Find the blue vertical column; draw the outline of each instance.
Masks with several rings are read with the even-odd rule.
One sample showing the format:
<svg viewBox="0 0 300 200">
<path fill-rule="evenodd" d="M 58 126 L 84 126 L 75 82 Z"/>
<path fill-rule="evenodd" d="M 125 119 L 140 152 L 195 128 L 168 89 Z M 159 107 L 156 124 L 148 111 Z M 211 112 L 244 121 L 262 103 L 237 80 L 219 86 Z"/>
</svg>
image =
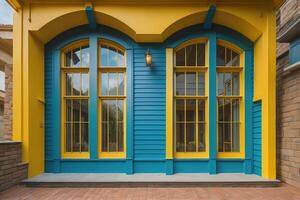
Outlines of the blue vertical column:
<svg viewBox="0 0 300 200">
<path fill-rule="evenodd" d="M 52 143 L 53 147 L 52 158 L 54 162 L 53 165 L 53 172 L 55 173 L 59 173 L 60 171 L 61 147 L 61 136 L 60 138 L 61 130 L 61 103 L 60 105 L 61 100 L 60 91 L 61 91 L 60 84 L 60 76 L 61 78 L 60 71 L 60 49 L 56 49 L 54 50 L 53 51 L 53 66 L 52 70 L 53 74 L 53 87 L 52 91 L 53 113 L 53 125 L 53 138 Z"/>
<path fill-rule="evenodd" d="M 245 89 L 244 87 L 245 95 L 244 93 L 245 101 L 245 113 L 244 111 L 245 117 L 245 153 L 244 172 L 247 174 L 251 174 L 253 170 L 253 146 L 252 125 L 252 108 L 253 86 L 253 48 L 245 50 L 245 64 L 244 75 Z"/>
<path fill-rule="evenodd" d="M 216 114 L 216 34 L 215 32 L 211 32 L 208 37 L 209 41 L 209 71 L 208 69 L 209 77 L 209 95 L 208 99 L 209 109 L 209 173 L 212 174 L 216 174 L 216 165 L 217 143 L 217 133 L 216 128 L 217 126 L 216 121 L 217 123 Z"/>
<path fill-rule="evenodd" d="M 98 86 L 97 77 L 98 73 L 97 64 L 97 38 L 96 34 L 91 34 L 89 39 L 90 59 L 90 67 L 89 71 L 90 83 L 90 92 L 89 113 L 89 131 L 90 135 L 89 139 L 90 145 L 90 159 L 98 159 L 98 91 Z"/>
<path fill-rule="evenodd" d="M 133 50 L 131 49 L 127 49 L 126 52 L 126 173 L 129 174 L 133 174 L 134 172 L 133 167 L 134 169 L 133 162 L 133 142 L 134 138 L 133 131 L 133 111 L 134 113 L 133 106 Z"/>
</svg>

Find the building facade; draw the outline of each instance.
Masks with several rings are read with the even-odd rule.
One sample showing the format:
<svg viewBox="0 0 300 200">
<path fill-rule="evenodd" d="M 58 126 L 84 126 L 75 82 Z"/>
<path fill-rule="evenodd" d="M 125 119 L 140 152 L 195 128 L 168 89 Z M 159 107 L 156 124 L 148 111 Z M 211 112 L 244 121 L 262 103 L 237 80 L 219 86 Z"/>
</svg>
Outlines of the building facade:
<svg viewBox="0 0 300 200">
<path fill-rule="evenodd" d="M 279 10 L 277 16 L 277 32 L 278 34 L 277 39 L 278 43 L 277 48 L 277 158 L 277 168 L 278 166 L 277 174 L 280 179 L 290 184 L 300 187 L 300 109 L 300 91 L 299 87 L 300 81 L 300 0 L 287 0 Z"/>
<path fill-rule="evenodd" d="M 256 174 L 269 179 L 276 179 L 276 148 L 275 144 L 276 100 L 276 9 L 282 1 L 193 1 L 172 0 L 144 2 L 128 1 L 107 1 L 87 3 L 79 0 L 71 2 L 61 3 L 55 0 L 39 1 L 28 1 L 8 0 L 16 11 L 14 15 L 14 42 L 13 139 L 23 141 L 23 160 L 28 162 L 29 166 L 28 172 L 30 177 L 45 172 L 60 173 L 65 172 L 124 173 L 164 173 L 170 175 L 176 173 L 237 173 Z"/>
</svg>

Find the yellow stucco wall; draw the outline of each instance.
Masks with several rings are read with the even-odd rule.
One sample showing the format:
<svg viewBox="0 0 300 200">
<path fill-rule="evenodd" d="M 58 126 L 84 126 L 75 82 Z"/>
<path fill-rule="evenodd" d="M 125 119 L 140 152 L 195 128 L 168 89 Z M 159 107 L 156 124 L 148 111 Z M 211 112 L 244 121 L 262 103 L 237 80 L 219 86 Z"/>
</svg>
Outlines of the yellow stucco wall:
<svg viewBox="0 0 300 200">
<path fill-rule="evenodd" d="M 14 14 L 14 62 L 13 123 L 14 140 L 23 140 L 23 160 L 29 162 L 29 176 L 33 176 L 43 172 L 44 168 L 44 107 L 43 103 L 44 95 L 44 77 L 43 48 L 44 44 L 60 33 L 70 28 L 87 23 L 87 19 L 84 11 L 85 3 L 63 4 L 49 4 L 45 1 L 42 3 L 26 4 Z M 275 156 L 275 88 L 276 83 L 275 76 L 276 69 L 275 62 L 275 11 L 270 3 L 255 5 L 240 4 L 224 5 L 220 3 L 217 7 L 217 11 L 213 22 L 232 28 L 241 33 L 253 41 L 255 45 L 254 76 L 254 100 L 262 100 L 263 110 L 262 124 L 263 142 L 263 176 L 272 179 L 276 177 L 275 165 L 276 161 Z M 155 5 L 135 5 L 131 4 L 123 5 L 95 4 L 94 9 L 97 22 L 117 29 L 125 33 L 138 42 L 162 42 L 173 33 L 185 27 L 195 24 L 203 23 L 209 4 Z"/>
</svg>

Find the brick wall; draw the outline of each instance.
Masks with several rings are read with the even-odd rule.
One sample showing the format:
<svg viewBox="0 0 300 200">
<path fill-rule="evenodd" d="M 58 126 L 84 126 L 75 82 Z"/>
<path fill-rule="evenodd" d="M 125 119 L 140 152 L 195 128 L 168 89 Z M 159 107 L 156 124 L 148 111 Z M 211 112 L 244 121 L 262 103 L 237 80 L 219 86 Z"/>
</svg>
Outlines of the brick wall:
<svg viewBox="0 0 300 200">
<path fill-rule="evenodd" d="M 27 163 L 21 163 L 21 142 L 15 142 L 8 141 L 4 142 L 0 142 L 0 191 L 2 191 L 14 185 L 27 178 L 27 170 L 28 166 Z"/>
<path fill-rule="evenodd" d="M 4 102 L 4 106 L 3 125 L 3 139 L 6 140 L 11 140 L 12 138 L 12 114 L 13 116 L 12 109 L 12 103 L 13 77 L 13 69 L 12 65 L 6 65 L 5 68 L 5 87 L 6 92 Z"/>
</svg>

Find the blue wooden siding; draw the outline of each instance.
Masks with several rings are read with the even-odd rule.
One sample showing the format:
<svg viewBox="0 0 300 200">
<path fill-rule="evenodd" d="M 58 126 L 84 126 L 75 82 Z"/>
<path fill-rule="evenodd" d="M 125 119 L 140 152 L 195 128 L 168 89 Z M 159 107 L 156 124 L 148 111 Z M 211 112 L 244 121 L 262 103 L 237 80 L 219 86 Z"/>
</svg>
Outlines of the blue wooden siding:
<svg viewBox="0 0 300 200">
<path fill-rule="evenodd" d="M 261 101 L 258 101 L 253 103 L 253 114 L 252 114 L 253 130 L 253 172 L 258 175 L 261 175 L 262 167 L 262 126 L 261 128 L 262 120 L 262 108 Z"/>
</svg>

